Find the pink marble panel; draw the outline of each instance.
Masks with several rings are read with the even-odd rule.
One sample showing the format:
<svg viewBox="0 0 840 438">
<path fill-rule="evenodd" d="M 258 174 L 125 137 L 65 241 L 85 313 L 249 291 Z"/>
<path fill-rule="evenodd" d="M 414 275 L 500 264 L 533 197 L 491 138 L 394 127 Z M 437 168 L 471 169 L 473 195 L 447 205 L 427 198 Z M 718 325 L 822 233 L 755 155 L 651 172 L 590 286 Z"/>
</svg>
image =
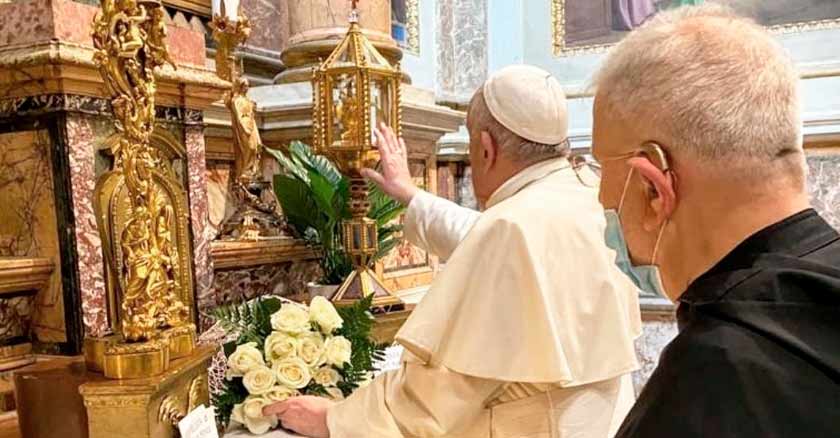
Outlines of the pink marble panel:
<svg viewBox="0 0 840 438">
<path fill-rule="evenodd" d="M 31 44 L 48 41 L 53 39 L 87 45 L 91 45 L 91 25 L 99 7 L 71 0 L 27 0 L 8 3 L 0 3 L 0 45 Z M 200 32 L 189 28 L 183 28 L 170 24 L 168 28 L 167 45 L 173 60 L 178 64 L 205 65 L 204 35 Z"/>
<path fill-rule="evenodd" d="M 96 180 L 95 167 L 95 146 L 94 121 L 88 116 L 69 114 L 67 120 L 67 130 L 72 197 L 75 220 L 77 254 L 82 301 L 83 320 L 87 335 L 97 337 L 107 334 L 110 330 L 108 322 L 102 244 L 98 230 L 93 205 L 93 194 Z"/>
<path fill-rule="evenodd" d="M 173 60 L 178 64 L 189 64 L 197 66 L 205 66 L 205 46 L 204 35 L 192 29 L 179 27 L 170 24 L 167 29 L 167 38 L 166 40 L 169 53 Z"/>
<path fill-rule="evenodd" d="M 59 40 L 88 45 L 92 45 L 91 26 L 95 16 L 100 8 L 94 6 L 70 0 L 53 0 L 54 28 L 54 36 Z"/>
<path fill-rule="evenodd" d="M 216 302 L 213 285 L 213 266 L 210 254 L 210 243 L 213 237 L 213 229 L 210 225 L 208 208 L 207 177 L 203 128 L 199 126 L 186 126 L 185 131 L 185 145 L 187 150 L 188 168 L 188 192 L 193 240 L 193 254 L 195 274 L 195 283 L 196 299 L 200 322 L 205 321 L 207 312 L 215 306 Z"/>
<path fill-rule="evenodd" d="M 53 36 L 53 16 L 50 3 L 45 0 L 28 0 L 8 3 L 0 3 L 0 46 L 6 45 L 32 43 L 50 40 Z"/>
</svg>

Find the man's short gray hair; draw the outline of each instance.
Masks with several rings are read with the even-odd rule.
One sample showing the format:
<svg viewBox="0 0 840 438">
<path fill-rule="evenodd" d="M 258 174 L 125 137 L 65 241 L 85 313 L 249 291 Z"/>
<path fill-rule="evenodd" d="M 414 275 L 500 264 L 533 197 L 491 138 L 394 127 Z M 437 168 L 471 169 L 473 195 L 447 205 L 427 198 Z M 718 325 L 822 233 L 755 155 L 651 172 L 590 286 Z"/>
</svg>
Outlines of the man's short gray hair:
<svg viewBox="0 0 840 438">
<path fill-rule="evenodd" d="M 479 88 L 472 98 L 469 106 L 468 121 L 470 122 L 471 136 L 486 130 L 499 146 L 503 154 L 510 159 L 523 164 L 530 164 L 552 158 L 557 158 L 567 156 L 570 150 L 568 140 L 558 144 L 546 144 L 534 142 L 521 137 L 504 126 L 494 118 L 485 101 L 482 88 Z"/>
<path fill-rule="evenodd" d="M 714 4 L 684 7 L 660 13 L 631 33 L 610 53 L 594 79 L 599 101 L 614 115 L 626 121 L 642 121 L 664 138 L 650 138 L 668 145 L 678 154 L 688 154 L 698 160 L 714 161 L 716 166 L 735 171 L 744 176 L 788 175 L 803 184 L 805 171 L 797 71 L 782 47 L 765 29 L 751 20 L 738 16 L 730 8 Z"/>
</svg>

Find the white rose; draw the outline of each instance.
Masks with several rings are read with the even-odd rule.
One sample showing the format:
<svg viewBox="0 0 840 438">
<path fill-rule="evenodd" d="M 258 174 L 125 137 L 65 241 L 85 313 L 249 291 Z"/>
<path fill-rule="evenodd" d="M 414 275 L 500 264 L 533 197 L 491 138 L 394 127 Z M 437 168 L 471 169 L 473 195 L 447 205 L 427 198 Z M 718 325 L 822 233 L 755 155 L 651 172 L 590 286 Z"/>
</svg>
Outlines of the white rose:
<svg viewBox="0 0 840 438">
<path fill-rule="evenodd" d="M 324 349 L 324 340 L 320 333 L 314 332 L 310 332 L 299 337 L 297 356 L 301 358 L 310 368 L 314 368 L 324 364 L 325 360 Z"/>
<path fill-rule="evenodd" d="M 273 369 L 277 376 L 277 379 L 280 383 L 289 387 L 298 389 L 306 387 L 310 383 L 311 377 L 308 365 L 301 358 L 290 358 L 275 363 Z"/>
<path fill-rule="evenodd" d="M 339 314 L 331 302 L 322 296 L 317 296 L 311 300 L 309 308 L 312 322 L 315 322 L 320 327 L 324 334 L 331 334 L 337 329 L 342 327 L 343 321 Z"/>
<path fill-rule="evenodd" d="M 228 367 L 227 372 L 227 378 L 238 377 L 244 376 L 247 372 L 253 369 L 265 366 L 265 362 L 262 354 L 257 347 L 257 342 L 252 342 L 237 346 L 236 350 L 230 356 L 227 363 Z"/>
<path fill-rule="evenodd" d="M 325 349 L 326 361 L 331 365 L 341 367 L 346 363 L 350 361 L 352 350 L 351 342 L 342 336 L 335 336 L 326 340 L 325 345 Z"/>
<path fill-rule="evenodd" d="M 283 385 L 276 385 L 263 396 L 272 402 L 281 402 L 293 397 L 296 397 L 300 395 L 300 392 L 296 390 Z"/>
<path fill-rule="evenodd" d="M 250 396 L 241 404 L 235 405 L 231 416 L 231 420 L 244 425 L 252 434 L 259 435 L 267 433 L 272 428 L 276 427 L 278 422 L 276 416 L 266 417 L 262 416 L 262 408 L 271 402 L 261 397 Z"/>
<path fill-rule="evenodd" d="M 328 398 L 337 402 L 345 399 L 343 392 L 338 388 L 336 387 L 329 387 L 325 389 L 328 395 L 327 399 Z"/>
<path fill-rule="evenodd" d="M 246 373 L 243 379 L 243 384 L 250 394 L 255 395 L 260 395 L 269 391 L 276 384 L 276 375 L 272 370 L 264 366 L 263 367 L 254 369 Z"/>
<path fill-rule="evenodd" d="M 246 427 L 252 434 L 259 435 L 267 433 L 271 429 L 277 426 L 278 421 L 276 416 L 265 417 L 262 413 L 263 407 L 269 404 L 269 401 L 261 397 L 248 397 L 243 404 L 243 411 L 245 419 L 244 423 Z"/>
<path fill-rule="evenodd" d="M 304 333 L 311 329 L 310 318 L 308 311 L 303 307 L 299 305 L 290 303 L 284 305 L 270 317 L 272 329 L 292 334 Z"/>
<path fill-rule="evenodd" d="M 275 331 L 266 338 L 265 345 L 265 356 L 267 361 L 271 363 L 276 361 L 295 356 L 297 352 L 300 341 L 296 338 L 284 332 Z"/>
<path fill-rule="evenodd" d="M 340 375 L 334 368 L 327 366 L 319 368 L 313 375 L 313 379 L 316 383 L 325 387 L 333 387 L 337 384 L 340 379 Z"/>
</svg>

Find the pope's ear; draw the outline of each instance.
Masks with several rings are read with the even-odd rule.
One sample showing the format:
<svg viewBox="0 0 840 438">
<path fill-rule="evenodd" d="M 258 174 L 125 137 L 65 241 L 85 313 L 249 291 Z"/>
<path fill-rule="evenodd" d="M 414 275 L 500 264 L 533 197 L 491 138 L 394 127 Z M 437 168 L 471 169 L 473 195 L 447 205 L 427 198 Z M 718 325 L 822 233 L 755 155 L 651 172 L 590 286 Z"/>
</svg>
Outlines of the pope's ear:
<svg viewBox="0 0 840 438">
<path fill-rule="evenodd" d="M 481 153 L 483 160 L 483 171 L 486 172 L 493 167 L 499 155 L 499 149 L 498 145 L 488 131 L 481 131 Z"/>
<path fill-rule="evenodd" d="M 670 218 L 676 207 L 676 190 L 673 172 L 663 171 L 645 156 L 639 156 L 629 160 L 628 164 L 638 173 L 646 188 L 646 197 L 650 214 L 645 214 L 644 226 L 647 231 L 657 231 L 665 221 Z"/>
</svg>

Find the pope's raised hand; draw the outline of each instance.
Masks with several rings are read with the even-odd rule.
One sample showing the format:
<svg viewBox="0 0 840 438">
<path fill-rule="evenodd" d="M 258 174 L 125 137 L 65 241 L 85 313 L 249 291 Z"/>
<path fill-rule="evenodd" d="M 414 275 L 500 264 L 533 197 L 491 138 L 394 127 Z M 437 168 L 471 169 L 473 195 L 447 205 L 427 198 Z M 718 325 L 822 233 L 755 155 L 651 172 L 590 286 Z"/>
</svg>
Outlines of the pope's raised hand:
<svg viewBox="0 0 840 438">
<path fill-rule="evenodd" d="M 375 131 L 375 142 L 380 154 L 380 172 L 370 169 L 362 169 L 362 175 L 377 184 L 385 193 L 403 204 L 408 205 L 418 189 L 412 180 L 409 170 L 407 158 L 407 148 L 402 138 L 398 138 L 389 126 L 381 124 Z"/>
<path fill-rule="evenodd" d="M 329 438 L 330 434 L 326 419 L 327 409 L 335 403 L 325 398 L 312 396 L 300 396 L 265 406 L 263 410 L 263 416 L 276 416 L 284 428 L 305 436 L 315 438 Z"/>
</svg>

